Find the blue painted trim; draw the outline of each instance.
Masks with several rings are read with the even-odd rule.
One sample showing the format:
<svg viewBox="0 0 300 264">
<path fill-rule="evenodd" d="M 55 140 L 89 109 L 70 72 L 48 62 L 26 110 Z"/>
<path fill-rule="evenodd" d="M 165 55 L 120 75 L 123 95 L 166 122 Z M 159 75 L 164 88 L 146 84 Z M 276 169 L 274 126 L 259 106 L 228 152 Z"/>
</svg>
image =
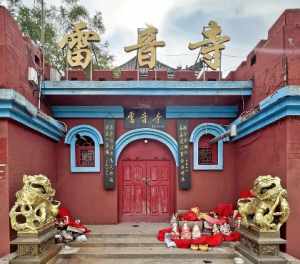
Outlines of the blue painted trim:
<svg viewBox="0 0 300 264">
<path fill-rule="evenodd" d="M 263 100 L 259 105 L 259 110 L 255 113 L 247 118 L 247 117 L 244 118 L 240 117 L 233 122 L 233 124 L 237 125 L 237 137 L 232 138 L 232 142 L 238 140 L 275 122 L 286 117 L 291 116 L 300 116 L 300 86 L 285 86 L 272 95 Z"/>
<path fill-rule="evenodd" d="M 64 126 L 56 120 L 49 116 L 41 112 L 24 97 L 12 89 L 0 89 L 0 119 L 3 118 L 11 119 L 44 135 L 56 141 L 58 141 L 63 137 L 64 133 Z"/>
<path fill-rule="evenodd" d="M 148 128 L 142 128 L 140 129 L 136 129 L 128 131 L 117 139 L 115 147 L 115 158 L 116 164 L 117 166 L 118 159 L 121 153 L 126 146 L 132 142 L 137 140 L 146 139 L 151 139 L 156 140 L 164 144 L 168 147 L 174 158 L 177 167 L 179 163 L 178 160 L 178 145 L 176 140 L 171 136 L 165 132 L 160 130 Z"/>
<path fill-rule="evenodd" d="M 97 129 L 89 125 L 78 125 L 69 130 L 65 138 L 65 143 L 70 145 L 70 166 L 71 172 L 100 172 L 100 144 L 103 144 L 103 139 L 101 135 Z M 76 164 L 76 134 L 78 134 L 82 136 L 89 136 L 94 141 L 95 149 L 95 166 L 93 167 L 77 167 Z"/>
<path fill-rule="evenodd" d="M 248 96 L 252 94 L 252 81 L 45 81 L 42 93 L 44 95 L 75 95 L 79 96 L 86 95 L 92 96 L 93 95 L 119 95 L 142 96 L 179 96 L 183 95 L 190 96 L 225 96 L 232 95 L 241 96 L 239 95 Z"/>
<path fill-rule="evenodd" d="M 238 107 L 236 106 L 167 106 L 166 111 L 166 118 L 236 118 L 238 114 Z"/>
<path fill-rule="evenodd" d="M 53 116 L 56 118 L 124 118 L 124 110 L 122 106 L 53 106 L 52 108 Z"/>
<path fill-rule="evenodd" d="M 213 165 L 202 165 L 198 163 L 199 159 L 199 141 L 201 137 L 207 134 L 210 134 L 216 137 L 222 134 L 226 131 L 223 127 L 217 124 L 211 123 L 203 123 L 194 128 L 194 129 L 190 137 L 190 142 L 193 143 L 193 166 L 194 170 L 223 170 L 223 142 L 222 140 L 218 141 L 218 163 Z"/>
</svg>

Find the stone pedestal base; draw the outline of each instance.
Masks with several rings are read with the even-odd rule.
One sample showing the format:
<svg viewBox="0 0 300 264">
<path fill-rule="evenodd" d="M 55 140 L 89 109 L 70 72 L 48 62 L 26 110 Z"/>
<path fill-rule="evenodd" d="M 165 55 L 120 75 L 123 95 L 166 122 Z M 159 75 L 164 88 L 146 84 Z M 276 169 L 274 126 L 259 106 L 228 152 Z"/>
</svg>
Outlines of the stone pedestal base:
<svg viewBox="0 0 300 264">
<path fill-rule="evenodd" d="M 18 232 L 17 238 L 11 242 L 13 245 L 17 245 L 17 257 L 10 261 L 10 263 L 15 264 L 43 264 L 45 263 L 56 255 L 57 255 L 59 250 L 60 250 L 60 246 L 55 244 L 54 239 L 54 235 L 57 233 L 55 228 L 54 223 L 38 231 L 38 233 L 33 234 L 26 233 L 22 233 Z"/>
<path fill-rule="evenodd" d="M 249 229 L 242 226 L 240 231 L 241 235 L 241 239 L 240 243 L 237 247 L 237 250 L 244 256 L 254 263 L 259 264 L 263 264 L 267 263 L 271 264 L 277 264 L 288 263 L 284 258 L 280 256 L 279 252 L 280 252 L 279 246 L 286 243 L 286 241 L 280 238 L 280 232 L 261 232 L 254 230 Z"/>
</svg>

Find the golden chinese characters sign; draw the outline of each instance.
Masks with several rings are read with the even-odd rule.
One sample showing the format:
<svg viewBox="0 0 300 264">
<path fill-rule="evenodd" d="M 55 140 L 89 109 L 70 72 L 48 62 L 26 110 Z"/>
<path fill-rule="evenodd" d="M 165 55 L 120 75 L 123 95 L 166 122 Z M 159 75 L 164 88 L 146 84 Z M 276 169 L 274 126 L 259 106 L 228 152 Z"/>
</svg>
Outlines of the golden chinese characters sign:
<svg viewBox="0 0 300 264">
<path fill-rule="evenodd" d="M 226 48 L 225 47 L 224 43 L 229 41 L 231 39 L 227 36 L 223 36 L 221 35 L 222 31 L 220 26 L 219 26 L 217 22 L 213 21 L 210 21 L 207 27 L 205 27 L 202 33 L 204 39 L 201 41 L 193 43 L 189 43 L 188 47 L 191 51 L 195 49 L 200 48 L 200 53 L 204 62 L 210 69 L 215 70 L 220 69 L 221 65 L 221 51 Z"/>
<path fill-rule="evenodd" d="M 156 41 L 156 35 L 158 31 L 155 27 L 147 25 L 147 28 L 138 30 L 138 43 L 135 45 L 128 46 L 123 49 L 127 52 L 130 52 L 136 50 L 138 51 L 137 56 L 138 62 L 138 66 L 141 67 L 148 67 L 149 69 L 153 69 L 156 65 L 156 48 L 159 47 L 164 47 L 166 42 L 162 41 Z"/>
<path fill-rule="evenodd" d="M 87 24 L 83 21 L 73 25 L 73 32 L 65 36 L 57 45 L 62 49 L 68 46 L 67 57 L 67 63 L 72 67 L 76 67 L 80 66 L 84 69 L 91 63 L 92 59 L 92 52 L 90 46 L 90 42 L 99 42 L 101 37 L 95 32 L 91 31 L 87 31 Z"/>
</svg>

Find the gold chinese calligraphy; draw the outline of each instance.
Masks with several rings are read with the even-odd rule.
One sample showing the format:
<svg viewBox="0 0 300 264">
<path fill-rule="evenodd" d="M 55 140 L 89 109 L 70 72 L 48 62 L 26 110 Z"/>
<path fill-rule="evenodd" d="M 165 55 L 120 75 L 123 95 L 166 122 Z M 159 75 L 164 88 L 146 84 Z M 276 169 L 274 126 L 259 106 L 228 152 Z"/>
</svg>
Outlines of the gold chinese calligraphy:
<svg viewBox="0 0 300 264">
<path fill-rule="evenodd" d="M 67 57 L 67 62 L 71 67 L 75 67 L 79 66 L 83 69 L 87 68 L 87 66 L 91 63 L 92 57 L 92 52 L 89 43 L 92 42 L 100 42 L 100 37 L 96 32 L 90 31 L 86 31 L 88 25 L 84 22 L 80 22 L 73 25 L 74 27 L 73 32 L 65 36 L 57 45 L 62 49 L 68 46 Z"/>
</svg>

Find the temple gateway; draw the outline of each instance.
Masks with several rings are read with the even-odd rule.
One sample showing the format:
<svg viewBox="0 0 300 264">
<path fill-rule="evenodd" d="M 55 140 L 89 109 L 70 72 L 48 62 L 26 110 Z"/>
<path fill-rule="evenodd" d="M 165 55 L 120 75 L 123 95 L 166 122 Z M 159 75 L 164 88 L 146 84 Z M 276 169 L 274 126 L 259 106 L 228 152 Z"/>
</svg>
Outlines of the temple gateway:
<svg viewBox="0 0 300 264">
<path fill-rule="evenodd" d="M 17 235 L 11 228 L 8 215 L 16 200 L 15 193 L 23 187 L 23 175 L 46 174 L 56 192 L 54 197 L 84 224 L 93 225 L 148 222 L 152 223 L 169 222 L 174 213 L 197 206 L 204 212 L 210 212 L 220 203 L 235 204 L 242 194 L 251 189 L 256 178 L 262 175 L 271 175 L 279 177 L 288 194 L 290 213 L 289 219 L 281 228 L 281 236 L 288 243 L 280 249 L 300 259 L 298 228 L 300 216 L 299 202 L 300 170 L 300 54 L 300 9 L 286 10 L 268 31 L 267 38 L 259 41 L 243 62 L 226 76 L 222 76 L 221 59 L 222 53 L 230 39 L 216 21 L 208 21 L 199 41 L 187 43 L 186 48 L 199 51 L 199 61 L 185 69 L 176 69 L 160 61 L 156 50 L 167 49 L 167 40 L 160 39 L 159 30 L 152 24 L 138 30 L 137 42 L 128 44 L 121 52 L 132 52 L 131 60 L 113 69 L 97 70 L 92 68 L 93 55 L 89 48 L 90 43 L 100 40 L 95 32 L 90 32 L 86 23 L 80 21 L 59 44 L 59 48 L 66 49 L 68 68 L 64 76 L 59 78 L 53 69 L 46 64 L 42 84 L 38 85 L 43 65 L 42 52 L 30 39 L 23 37 L 17 24 L 4 7 L 0 7 L 0 138 L 0 257 L 10 253 L 10 243 Z"/>
</svg>

